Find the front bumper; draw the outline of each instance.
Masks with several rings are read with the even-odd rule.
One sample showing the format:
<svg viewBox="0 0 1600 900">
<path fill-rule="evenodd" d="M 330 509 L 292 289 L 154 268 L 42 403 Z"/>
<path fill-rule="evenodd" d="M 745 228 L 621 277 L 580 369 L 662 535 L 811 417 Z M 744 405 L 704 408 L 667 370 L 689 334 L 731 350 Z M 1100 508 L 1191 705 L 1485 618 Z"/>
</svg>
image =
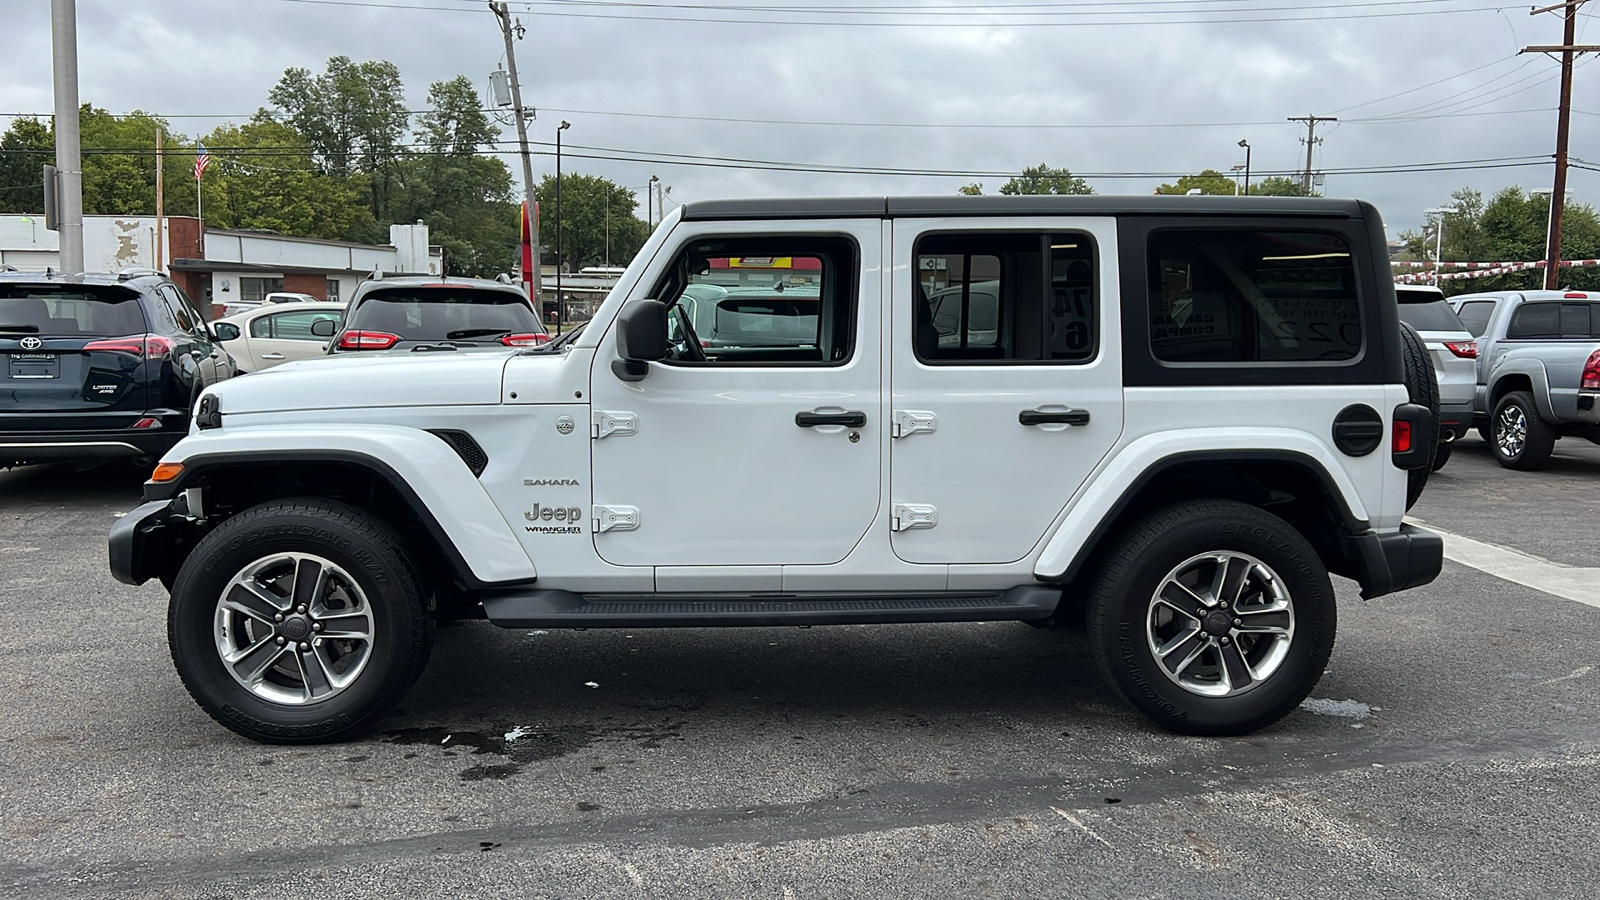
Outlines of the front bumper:
<svg viewBox="0 0 1600 900">
<path fill-rule="evenodd" d="M 131 585 L 139 585 L 153 577 L 158 577 L 165 568 L 165 558 L 171 543 L 170 529 L 167 523 L 173 501 L 160 500 L 145 503 L 113 524 L 108 540 L 109 569 L 116 580 Z"/>
<path fill-rule="evenodd" d="M 1380 534 L 1369 532 L 1349 538 L 1355 545 L 1358 568 L 1356 576 L 1362 587 L 1361 595 L 1364 600 L 1405 590 L 1432 582 L 1442 570 L 1443 538 L 1438 534 L 1403 522 L 1398 533 Z"/>
</svg>

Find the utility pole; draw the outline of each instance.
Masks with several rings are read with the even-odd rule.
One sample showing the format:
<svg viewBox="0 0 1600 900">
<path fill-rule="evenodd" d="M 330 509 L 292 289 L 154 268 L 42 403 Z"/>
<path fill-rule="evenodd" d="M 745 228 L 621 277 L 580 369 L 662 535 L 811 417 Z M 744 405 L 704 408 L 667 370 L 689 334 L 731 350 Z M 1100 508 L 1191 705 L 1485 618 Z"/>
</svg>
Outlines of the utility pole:
<svg viewBox="0 0 1600 900">
<path fill-rule="evenodd" d="M 1309 115 L 1305 117 L 1289 117 L 1287 121 L 1304 122 L 1308 128 L 1308 135 L 1303 140 L 1307 147 L 1305 168 L 1302 177 L 1302 190 L 1304 196 L 1311 196 L 1312 189 L 1313 156 L 1314 146 L 1322 141 L 1314 136 L 1317 124 L 1321 122 L 1338 122 L 1337 117 L 1321 117 L 1314 115 Z"/>
<path fill-rule="evenodd" d="M 1576 56 L 1585 52 L 1600 51 L 1600 46 L 1592 45 L 1576 46 L 1576 22 L 1579 8 L 1588 0 L 1568 0 L 1563 3 L 1530 11 L 1534 15 L 1563 9 L 1565 22 L 1562 44 L 1558 46 L 1538 45 L 1522 48 L 1521 53 L 1535 52 L 1549 54 L 1559 53 L 1562 63 L 1553 191 L 1551 195 L 1546 257 L 1545 288 L 1553 291 L 1559 284 L 1562 238 L 1562 228 L 1568 167 L 1568 155 L 1572 94 L 1573 63 Z"/>
<path fill-rule="evenodd" d="M 154 252 L 155 270 L 162 271 L 165 264 L 163 243 L 164 219 L 164 159 L 163 154 L 164 136 L 163 129 L 158 126 L 155 130 L 156 151 L 155 156 L 156 165 L 155 182 L 156 206 L 156 228 Z"/>
<path fill-rule="evenodd" d="M 513 109 L 519 145 L 528 214 L 533 273 L 523 273 L 529 284 L 532 304 L 542 318 L 541 289 L 541 254 L 536 203 L 526 120 L 531 116 L 525 114 L 514 53 L 513 32 L 519 39 L 523 32 L 522 26 L 513 24 L 506 2 L 490 2 L 489 7 L 496 16 L 504 39 Z"/>
<path fill-rule="evenodd" d="M 61 272 L 66 275 L 80 274 L 84 269 L 82 206 L 82 164 L 81 159 L 75 0 L 51 0 L 53 55 L 55 154 L 58 182 L 59 259 Z"/>
</svg>

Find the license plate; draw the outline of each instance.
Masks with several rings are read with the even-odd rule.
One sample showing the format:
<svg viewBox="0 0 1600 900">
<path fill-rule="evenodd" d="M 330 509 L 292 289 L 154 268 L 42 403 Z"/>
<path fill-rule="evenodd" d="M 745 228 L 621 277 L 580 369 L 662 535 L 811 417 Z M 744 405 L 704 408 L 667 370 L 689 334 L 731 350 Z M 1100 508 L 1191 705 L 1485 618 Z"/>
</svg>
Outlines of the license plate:
<svg viewBox="0 0 1600 900">
<path fill-rule="evenodd" d="M 52 353 L 10 353 L 8 360 L 8 376 L 13 379 L 45 379 L 58 378 L 60 374 L 59 355 Z"/>
</svg>

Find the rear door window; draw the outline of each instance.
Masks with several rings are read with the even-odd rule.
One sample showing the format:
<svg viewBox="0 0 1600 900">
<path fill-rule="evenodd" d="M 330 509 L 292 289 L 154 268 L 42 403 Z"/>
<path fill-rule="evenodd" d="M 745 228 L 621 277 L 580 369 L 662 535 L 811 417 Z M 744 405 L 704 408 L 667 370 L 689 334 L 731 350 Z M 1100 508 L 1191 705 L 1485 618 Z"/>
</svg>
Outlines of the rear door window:
<svg viewBox="0 0 1600 900">
<path fill-rule="evenodd" d="M 1487 331 L 1487 326 L 1495 307 L 1495 301 L 1467 301 L 1462 304 L 1457 314 L 1462 324 L 1473 337 L 1480 337 Z"/>
<path fill-rule="evenodd" d="M 1536 339 L 1555 338 L 1560 335 L 1561 321 L 1561 303 L 1527 303 L 1516 309 L 1507 330 L 1507 339 Z"/>
<path fill-rule="evenodd" d="M 316 336 L 313 331 L 314 324 L 320 321 L 332 322 L 337 327 L 342 317 L 339 312 L 323 310 L 301 310 L 260 317 L 252 323 L 252 336 L 284 340 L 299 340 L 325 342 L 328 338 Z"/>
<path fill-rule="evenodd" d="M 45 337 L 114 337 L 141 334 L 147 332 L 146 321 L 136 292 L 123 287 L 78 285 L 36 285 L 0 284 L 0 337 L 35 335 Z"/>
</svg>

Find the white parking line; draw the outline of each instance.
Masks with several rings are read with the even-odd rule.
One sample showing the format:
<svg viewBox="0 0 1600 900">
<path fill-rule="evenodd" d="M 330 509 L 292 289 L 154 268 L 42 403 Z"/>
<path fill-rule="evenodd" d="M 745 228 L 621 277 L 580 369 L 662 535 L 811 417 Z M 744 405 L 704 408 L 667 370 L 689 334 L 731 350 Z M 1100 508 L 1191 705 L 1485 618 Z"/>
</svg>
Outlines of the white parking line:
<svg viewBox="0 0 1600 900">
<path fill-rule="evenodd" d="M 1600 568 L 1573 567 L 1511 549 L 1450 533 L 1417 519 L 1407 520 L 1444 536 L 1444 557 L 1505 580 L 1600 609 Z"/>
</svg>

